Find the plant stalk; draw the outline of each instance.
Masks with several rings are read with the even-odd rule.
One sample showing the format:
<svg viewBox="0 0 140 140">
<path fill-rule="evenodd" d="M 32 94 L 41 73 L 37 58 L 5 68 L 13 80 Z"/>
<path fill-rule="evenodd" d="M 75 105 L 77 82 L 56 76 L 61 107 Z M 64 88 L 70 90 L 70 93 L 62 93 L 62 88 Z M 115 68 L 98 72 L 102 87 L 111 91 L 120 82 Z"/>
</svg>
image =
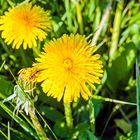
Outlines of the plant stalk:
<svg viewBox="0 0 140 140">
<path fill-rule="evenodd" d="M 23 48 L 20 48 L 20 51 L 21 57 L 25 66 L 28 67 L 28 62 L 25 54 Z"/>
<path fill-rule="evenodd" d="M 92 94 L 92 98 L 96 100 L 102 100 L 107 102 L 111 102 L 119 104 L 128 105 L 132 105 L 136 106 L 138 104 L 134 103 L 128 102 L 114 99 L 102 97 L 103 96 L 93 95 Z"/>
<path fill-rule="evenodd" d="M 29 112 L 29 114 L 33 123 L 35 127 L 35 129 L 40 139 L 41 140 L 49 140 L 49 138 L 47 138 L 47 136 L 42 127 L 34 111 L 32 107 L 30 107 Z"/>
<path fill-rule="evenodd" d="M 89 104 L 89 116 L 90 122 L 91 130 L 94 135 L 95 132 L 95 116 L 94 107 L 94 103 L 93 103 L 91 98 L 90 97 Z"/>
<path fill-rule="evenodd" d="M 73 128 L 73 121 L 72 114 L 71 107 L 70 103 L 64 103 L 64 108 L 66 120 L 67 126 L 69 130 L 70 134 L 72 132 Z"/>
<path fill-rule="evenodd" d="M 35 46 L 31 49 L 33 49 L 34 56 L 37 57 L 39 56 L 40 52 L 39 48 L 38 47 L 37 45 L 35 48 Z"/>
</svg>

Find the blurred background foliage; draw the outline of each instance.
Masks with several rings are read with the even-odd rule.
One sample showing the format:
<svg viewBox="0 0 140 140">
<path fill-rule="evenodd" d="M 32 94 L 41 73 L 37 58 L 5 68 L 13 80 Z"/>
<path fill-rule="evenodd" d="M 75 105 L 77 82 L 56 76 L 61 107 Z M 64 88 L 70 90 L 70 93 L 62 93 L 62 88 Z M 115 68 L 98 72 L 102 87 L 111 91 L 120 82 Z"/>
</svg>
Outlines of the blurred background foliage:
<svg viewBox="0 0 140 140">
<path fill-rule="evenodd" d="M 136 76 L 135 61 L 140 59 L 139 51 L 140 51 L 140 0 L 32 0 L 33 4 L 39 5 L 45 9 L 51 11 L 53 26 L 53 30 L 43 42 L 38 42 L 38 46 L 41 50 L 46 43 L 53 38 L 58 38 L 63 34 L 78 33 L 86 35 L 89 41 L 92 41 L 98 48 L 97 52 L 101 54 L 104 65 L 104 75 L 102 85 L 97 86 L 97 91 L 92 93 L 100 96 L 118 100 L 136 103 L 138 97 L 136 95 L 136 80 L 139 75 Z M 137 107 L 133 105 L 127 105 L 121 104 L 121 105 L 111 102 L 106 102 L 105 99 L 101 100 L 97 100 L 93 98 L 88 102 L 81 99 L 76 103 L 72 103 L 72 110 L 74 125 L 75 126 L 72 134 L 70 135 L 66 126 L 63 106 L 62 102 L 56 102 L 56 100 L 46 96 L 41 90 L 42 89 L 38 86 L 35 93 L 39 94 L 39 98 L 35 105 L 38 111 L 43 117 L 59 140 L 69 140 L 73 139 L 80 140 L 101 140 L 126 140 L 130 139 L 135 140 L 137 139 L 137 128 L 140 124 L 137 123 Z M 14 86 L 16 83 L 11 73 L 11 71 L 16 78 L 19 70 L 25 67 L 31 66 L 35 60 L 36 54 L 32 49 L 24 50 L 21 48 L 18 50 L 12 49 L 11 46 L 7 46 L 0 37 L 0 114 L 0 140 L 8 139 L 8 131 L 10 128 L 10 133 L 11 140 L 33 140 L 38 138 L 30 119 L 21 111 L 17 116 L 13 114 L 15 104 L 10 102 L 2 103 L 2 100 L 12 94 Z M 0 15 L 3 15 L 8 8 L 14 6 L 18 3 L 23 2 L 23 0 L 0 0 Z M 50 139 L 56 139 L 51 131 L 39 116 L 41 123 Z M 101 30 L 98 37 L 97 33 L 101 27 Z M 8 126 L 8 121 L 11 124 L 9 129 Z M 92 39 L 94 35 L 94 41 Z"/>
</svg>

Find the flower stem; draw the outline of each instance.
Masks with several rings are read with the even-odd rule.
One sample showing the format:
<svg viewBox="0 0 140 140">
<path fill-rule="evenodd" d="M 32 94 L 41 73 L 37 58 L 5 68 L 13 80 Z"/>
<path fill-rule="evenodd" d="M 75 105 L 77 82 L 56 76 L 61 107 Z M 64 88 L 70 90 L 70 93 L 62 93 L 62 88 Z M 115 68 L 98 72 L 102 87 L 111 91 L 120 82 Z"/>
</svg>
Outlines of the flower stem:
<svg viewBox="0 0 140 140">
<path fill-rule="evenodd" d="M 46 134 L 41 126 L 41 125 L 33 109 L 33 108 L 30 107 L 29 114 L 33 123 L 35 127 L 35 129 L 40 139 L 41 140 L 50 140 L 48 139 Z"/>
<path fill-rule="evenodd" d="M 89 104 L 89 113 L 90 125 L 93 135 L 95 132 L 95 116 L 94 103 L 93 103 L 91 98 L 90 97 Z"/>
<path fill-rule="evenodd" d="M 66 120 L 67 126 L 71 134 L 73 127 L 73 121 L 72 114 L 71 107 L 70 103 L 64 103 L 64 107 Z"/>
<path fill-rule="evenodd" d="M 111 102 L 119 104 L 128 105 L 132 105 L 136 106 L 138 104 L 135 103 L 123 101 L 109 98 L 107 98 L 100 96 L 96 95 L 92 95 L 92 98 L 98 100 L 102 100 L 107 102 Z"/>
<path fill-rule="evenodd" d="M 39 56 L 40 52 L 39 48 L 37 47 L 33 47 L 32 50 L 33 48 L 33 52 L 35 57 Z"/>
<path fill-rule="evenodd" d="M 23 48 L 20 48 L 20 52 L 23 62 L 26 67 L 28 66 L 28 62 L 24 51 Z"/>
</svg>

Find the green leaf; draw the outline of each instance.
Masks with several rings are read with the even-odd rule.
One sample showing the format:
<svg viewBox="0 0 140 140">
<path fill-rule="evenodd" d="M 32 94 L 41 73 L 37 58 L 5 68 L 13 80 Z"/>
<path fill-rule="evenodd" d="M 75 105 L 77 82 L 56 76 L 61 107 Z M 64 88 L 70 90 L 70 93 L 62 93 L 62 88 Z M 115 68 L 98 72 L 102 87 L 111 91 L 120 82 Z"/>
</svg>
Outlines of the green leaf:
<svg viewBox="0 0 140 140">
<path fill-rule="evenodd" d="M 130 132 L 128 132 L 126 136 L 121 135 L 119 138 L 119 140 L 137 140 L 137 133 L 132 131 Z"/>
<path fill-rule="evenodd" d="M 78 138 L 78 140 L 87 140 L 85 139 L 93 140 L 97 140 L 96 136 L 94 135 L 93 134 L 93 133 L 87 130 L 88 131 L 85 131 L 81 132 Z"/>
<path fill-rule="evenodd" d="M 131 129 L 131 124 L 126 122 L 124 119 L 115 119 L 115 124 L 116 122 L 117 127 L 121 128 L 123 131 L 124 132 L 126 133 L 130 131 Z"/>
<path fill-rule="evenodd" d="M 63 114 L 62 114 L 54 108 L 53 107 L 41 106 L 39 108 L 39 112 L 43 112 L 41 113 L 45 114 L 46 118 L 52 121 L 54 121 L 54 122 L 63 120 L 64 118 Z"/>
<path fill-rule="evenodd" d="M 20 139 L 29 140 L 29 139 L 32 140 L 33 139 L 30 135 L 24 134 L 26 133 L 19 130 L 17 130 L 17 129 L 12 127 L 11 125 L 10 127 L 10 134 L 11 140 L 13 138 L 15 140 L 22 140 Z M 6 124 L 2 123 L 0 124 L 3 126 L 8 130 L 8 126 Z"/>
<path fill-rule="evenodd" d="M 13 85 L 11 81 L 7 80 L 5 76 L 1 75 L 0 76 L 0 98 L 4 99 L 5 97 L 10 95 L 13 89 Z"/>
<path fill-rule="evenodd" d="M 132 68 L 133 64 L 134 66 L 136 55 L 136 48 L 134 44 L 133 43 L 129 43 L 125 45 L 125 49 L 124 47 L 120 47 L 118 51 L 116 52 L 116 56 L 114 60 L 112 62 L 110 67 L 107 67 L 107 76 L 108 74 L 107 80 L 107 84 L 112 91 L 113 92 L 115 92 L 118 86 L 118 83 L 122 81 L 122 80 L 125 81 L 128 77 L 129 79 L 129 73 Z"/>
<path fill-rule="evenodd" d="M 94 106 L 94 109 L 95 113 L 94 111 L 95 115 L 95 119 L 97 117 L 103 105 L 103 101 L 99 100 L 96 100 L 92 98 L 92 102 Z"/>
<path fill-rule="evenodd" d="M 57 121 L 59 122 L 56 122 L 54 126 L 54 130 L 55 134 L 61 138 L 68 138 L 69 136 L 68 129 L 65 122 L 61 121 Z"/>
<path fill-rule="evenodd" d="M 89 129 L 89 124 L 85 123 L 80 123 L 76 125 L 74 130 L 76 134 L 77 132 L 80 133 L 80 131 L 87 131 L 85 130 Z"/>
</svg>

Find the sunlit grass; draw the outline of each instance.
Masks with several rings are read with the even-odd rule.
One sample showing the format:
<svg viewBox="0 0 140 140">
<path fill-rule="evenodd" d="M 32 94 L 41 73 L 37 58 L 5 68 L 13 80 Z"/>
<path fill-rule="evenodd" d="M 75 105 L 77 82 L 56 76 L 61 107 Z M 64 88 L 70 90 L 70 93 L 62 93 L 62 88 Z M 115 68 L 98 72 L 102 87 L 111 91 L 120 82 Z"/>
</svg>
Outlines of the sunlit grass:
<svg viewBox="0 0 140 140">
<path fill-rule="evenodd" d="M 90 139 L 96 140 L 101 139 L 106 140 L 119 139 L 117 140 L 140 139 L 140 72 L 139 74 L 140 62 L 139 50 L 140 42 L 140 14 L 139 16 L 140 6 L 139 1 L 131 0 L 132 1 L 94 0 L 66 0 L 62 1 L 52 0 L 33 0 L 31 4 L 41 6 L 45 11 L 49 10 L 52 22 L 51 32 L 47 32 L 47 37 L 44 37 L 39 41 L 36 33 L 34 45 L 37 47 L 31 47 L 29 36 L 24 36 L 30 45 L 30 49 L 25 50 L 21 46 L 18 50 L 11 47 L 13 46 L 12 42 L 7 45 L 1 35 L 0 38 L 0 119 L 0 139 L 29 140 L 38 140 L 42 139 L 32 119 L 35 117 L 40 124 L 45 134 L 49 139 L 72 140 L 81 140 Z M 34 76 L 32 74 L 26 73 L 24 86 L 22 88 L 19 82 L 18 71 L 23 68 L 32 67 L 32 66 L 36 59 L 53 38 L 58 39 L 64 34 L 78 34 L 76 33 L 86 36 L 89 47 L 95 46 L 97 53 L 101 55 L 101 60 L 103 64 L 104 75 L 99 86 L 93 82 L 96 87 L 97 91 L 93 91 L 86 81 L 85 84 L 92 95 L 86 102 L 82 98 L 78 97 L 76 102 L 71 101 L 71 104 L 63 105 L 63 101 L 58 102 L 57 100 L 47 96 L 47 94 L 42 91 L 41 83 L 35 83 L 34 86 L 28 85 L 26 80 L 31 81 Z M 0 14 L 1 16 L 11 7 L 15 7 L 19 2 L 21 5 L 29 1 L 20 0 L 0 0 Z M 41 64 L 47 69 L 45 62 L 51 66 L 53 66 L 53 70 L 48 75 L 55 71 L 59 71 L 60 69 L 52 65 L 57 61 L 53 58 L 56 56 L 52 51 L 52 63 L 42 54 L 44 62 Z M 29 111 L 28 106 L 24 106 L 27 100 L 32 104 L 33 109 L 32 118 L 24 110 Z M 55 88 L 60 84 L 58 77 L 61 75 L 56 75 L 53 78 Z M 58 89 L 60 88 L 49 90 L 52 85 L 47 89 L 54 97 L 58 96 L 52 91 L 59 91 Z M 14 113 L 17 103 L 19 106 L 18 115 Z M 11 29 L 9 25 L 10 21 L 5 23 L 6 25 L 5 30 Z M 86 59 L 87 52 L 81 51 L 82 56 Z M 17 25 L 13 33 L 21 31 Z M 62 50 L 54 52 L 61 57 Z M 21 88 L 22 93 L 20 95 L 19 92 L 14 86 Z M 39 22 L 37 27 L 43 27 L 43 33 L 45 27 Z M 21 45 L 24 42 L 19 42 L 16 36 L 16 43 Z M 78 73 L 85 72 L 82 67 Z M 79 83 L 82 81 L 83 75 L 82 73 L 80 78 Z M 73 84 L 72 90 L 76 88 L 76 83 Z M 57 45 L 53 41 L 51 47 Z M 80 54 L 76 56 L 81 60 Z M 84 79 L 90 80 L 84 75 Z M 84 65 L 81 61 L 79 65 Z M 41 78 L 45 78 L 45 73 Z M 21 100 L 23 104 L 18 104 Z M 40 20 L 44 22 L 43 17 Z M 38 70 L 36 74 L 42 70 Z M 65 76 L 63 72 L 61 76 Z M 75 93 L 69 91 L 70 94 Z M 7 36 L 10 34 L 7 31 Z M 65 85 L 63 90 L 66 90 Z M 32 16 L 35 15 L 33 11 Z M 24 33 L 20 35 L 23 37 Z M 80 43 L 79 40 L 76 44 Z"/>
</svg>

